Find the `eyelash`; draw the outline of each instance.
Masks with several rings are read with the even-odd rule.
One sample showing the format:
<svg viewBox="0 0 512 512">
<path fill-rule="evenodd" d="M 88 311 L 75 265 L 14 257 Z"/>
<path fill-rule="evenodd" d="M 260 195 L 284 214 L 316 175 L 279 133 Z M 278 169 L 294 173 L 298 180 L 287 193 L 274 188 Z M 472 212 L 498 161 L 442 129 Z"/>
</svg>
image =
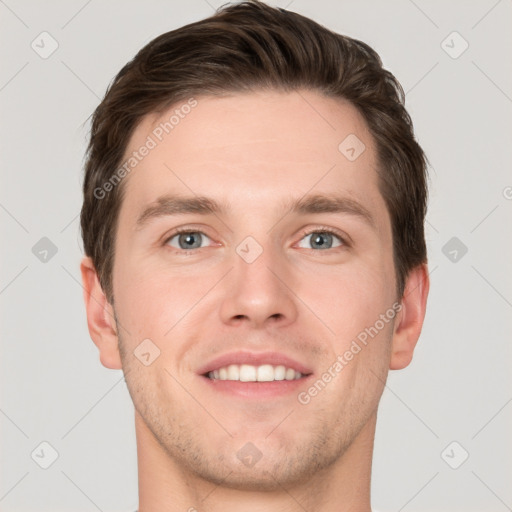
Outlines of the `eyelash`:
<svg viewBox="0 0 512 512">
<path fill-rule="evenodd" d="M 325 233 L 333 235 L 339 239 L 342 244 L 342 246 L 324 250 L 308 249 L 315 252 L 331 254 L 329 253 L 334 249 L 340 249 L 344 247 L 350 247 L 346 236 L 333 228 L 322 226 L 301 233 L 300 241 L 307 236 L 316 233 Z M 177 228 L 170 236 L 166 238 L 163 244 L 165 247 L 176 235 L 191 233 L 201 233 L 209 238 L 207 234 L 198 229 L 182 228 Z M 173 252 L 177 254 L 186 255 L 192 254 L 196 252 L 201 248 L 190 249 L 190 250 L 172 248 Z"/>
</svg>

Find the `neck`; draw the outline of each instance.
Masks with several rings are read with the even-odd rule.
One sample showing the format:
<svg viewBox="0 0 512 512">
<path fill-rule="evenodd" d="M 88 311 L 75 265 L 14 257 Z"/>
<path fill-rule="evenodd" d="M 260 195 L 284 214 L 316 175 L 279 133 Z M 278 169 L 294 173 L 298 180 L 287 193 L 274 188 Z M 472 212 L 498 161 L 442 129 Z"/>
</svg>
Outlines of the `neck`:
<svg viewBox="0 0 512 512">
<path fill-rule="evenodd" d="M 203 510 L 214 512 L 225 512 L 227 503 L 231 510 L 242 510 L 252 512 L 267 510 L 289 512 L 302 512 L 306 509 L 310 512 L 371 512 L 370 501 L 370 488 L 371 466 L 376 419 L 376 413 L 372 416 L 351 445 L 337 461 L 323 471 L 312 474 L 307 482 L 298 482 L 296 486 L 282 487 L 275 491 L 254 492 L 224 487 L 205 480 L 181 466 L 178 461 L 171 457 L 157 441 L 136 410 L 135 417 L 138 463 L 139 497 L 139 512 L 193 512 Z"/>
</svg>

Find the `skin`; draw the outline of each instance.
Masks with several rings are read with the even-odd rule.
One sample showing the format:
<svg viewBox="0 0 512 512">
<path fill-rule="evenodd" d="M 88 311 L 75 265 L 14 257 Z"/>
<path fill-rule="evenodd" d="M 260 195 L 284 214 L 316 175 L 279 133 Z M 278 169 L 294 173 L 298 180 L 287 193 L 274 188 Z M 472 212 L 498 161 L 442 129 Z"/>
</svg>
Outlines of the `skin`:
<svg viewBox="0 0 512 512">
<path fill-rule="evenodd" d="M 138 458 L 140 511 L 226 510 L 261 511 L 369 511 L 371 463 L 378 405 L 389 369 L 401 369 L 409 364 L 423 323 L 429 286 L 426 264 L 410 271 L 403 297 L 396 298 L 390 217 L 378 188 L 375 146 L 363 118 L 350 103 L 325 97 L 313 91 L 282 93 L 274 91 L 232 95 L 224 98 L 197 97 L 198 105 L 138 165 L 123 183 L 126 188 L 119 219 L 113 275 L 114 306 L 107 301 L 90 258 L 84 257 L 81 267 L 89 331 L 105 367 L 123 370 L 134 405 Z M 255 352 L 270 350 L 282 351 L 309 365 L 318 379 L 343 354 L 361 331 L 372 325 L 399 299 L 403 309 L 306 405 L 299 403 L 295 392 L 277 398 L 258 400 L 228 397 L 205 384 L 196 369 L 215 356 L 239 349 Z M 226 203 L 232 209 L 225 215 L 184 214 L 154 219 L 138 231 L 135 222 L 144 208 L 158 197 L 169 192 L 186 195 L 204 195 Z M 335 192 L 359 202 L 373 215 L 374 227 L 356 215 L 335 213 L 296 215 L 282 209 L 282 200 Z M 145 116 L 134 132 L 126 154 L 140 147 L 159 122 L 168 118 L 175 105 L 166 114 Z M 166 243 L 176 227 L 187 227 L 205 234 L 196 236 L 201 247 L 184 254 L 177 237 Z M 313 245 L 305 230 L 320 232 L 326 227 L 340 230 L 350 242 L 345 244 L 333 236 L 327 249 Z M 367 148 L 355 161 L 349 161 L 337 148 L 348 134 L 356 134 Z M 139 344 L 149 337 L 161 354 L 147 367 L 132 354 Z M 249 264 L 235 250 L 248 235 L 254 238 L 264 251 Z M 236 453 L 249 441 L 263 454 L 252 468 L 241 463 Z"/>
</svg>

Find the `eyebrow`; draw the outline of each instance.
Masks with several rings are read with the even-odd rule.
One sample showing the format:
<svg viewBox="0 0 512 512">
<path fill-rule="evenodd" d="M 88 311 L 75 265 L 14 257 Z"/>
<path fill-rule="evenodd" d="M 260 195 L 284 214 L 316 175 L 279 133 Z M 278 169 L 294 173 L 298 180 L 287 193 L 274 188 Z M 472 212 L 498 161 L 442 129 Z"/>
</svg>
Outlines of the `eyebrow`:
<svg viewBox="0 0 512 512">
<path fill-rule="evenodd" d="M 230 210 L 229 205 L 225 203 L 220 203 L 211 198 L 203 196 L 185 196 L 168 194 L 160 197 L 145 208 L 136 221 L 136 229 L 140 230 L 153 219 L 168 216 L 188 214 L 213 215 L 226 215 Z M 302 215 L 326 213 L 342 213 L 358 217 L 365 222 L 372 228 L 376 227 L 374 218 L 366 207 L 354 199 L 342 196 L 319 194 L 313 194 L 298 199 L 292 198 L 283 202 L 282 207 L 285 212 Z"/>
</svg>

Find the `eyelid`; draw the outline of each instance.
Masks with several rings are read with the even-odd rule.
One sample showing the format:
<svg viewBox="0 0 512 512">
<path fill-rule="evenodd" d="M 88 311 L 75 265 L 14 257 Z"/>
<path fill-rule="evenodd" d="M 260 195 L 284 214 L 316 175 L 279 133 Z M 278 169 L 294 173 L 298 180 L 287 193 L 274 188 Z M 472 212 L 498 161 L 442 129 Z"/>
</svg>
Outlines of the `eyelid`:
<svg viewBox="0 0 512 512">
<path fill-rule="evenodd" d="M 168 245 L 169 241 L 178 235 L 182 234 L 191 233 L 199 233 L 205 236 L 212 241 L 212 238 L 206 233 L 204 228 L 202 226 L 201 228 L 188 225 L 187 227 L 180 227 L 173 229 L 169 235 L 164 235 L 162 245 Z M 182 253 L 188 252 L 188 249 L 179 249 L 172 247 L 176 251 Z M 190 251 L 196 251 L 204 247 L 198 248 L 190 249 Z"/>
<path fill-rule="evenodd" d="M 302 241 L 305 237 L 314 233 L 328 233 L 338 237 L 342 244 L 342 247 L 352 247 L 352 241 L 349 235 L 339 229 L 329 226 L 318 225 L 311 228 L 304 228 L 300 233 L 298 242 Z M 212 240 L 212 238 L 204 231 L 204 227 L 195 227 L 192 225 L 187 225 L 189 226 L 175 228 L 170 235 L 164 235 L 162 245 L 167 245 L 171 239 L 178 235 L 185 233 L 199 233 Z M 196 252 L 200 249 L 204 249 L 206 247 L 195 248 L 187 250 L 188 249 L 179 249 L 173 247 L 174 251 L 178 253 L 185 254 L 191 252 Z M 336 247 L 328 250 L 324 250 L 320 251 L 312 249 L 308 249 L 316 252 L 327 252 L 340 247 Z"/>
<path fill-rule="evenodd" d="M 344 246 L 349 247 L 352 245 L 352 241 L 349 235 L 342 231 L 336 228 L 328 226 L 324 226 L 320 225 L 312 228 L 306 228 L 300 232 L 300 242 L 304 237 L 309 235 L 313 233 L 328 233 L 334 235 L 339 238 L 343 245 Z M 314 251 L 317 252 L 322 252 L 320 251 Z"/>
</svg>

